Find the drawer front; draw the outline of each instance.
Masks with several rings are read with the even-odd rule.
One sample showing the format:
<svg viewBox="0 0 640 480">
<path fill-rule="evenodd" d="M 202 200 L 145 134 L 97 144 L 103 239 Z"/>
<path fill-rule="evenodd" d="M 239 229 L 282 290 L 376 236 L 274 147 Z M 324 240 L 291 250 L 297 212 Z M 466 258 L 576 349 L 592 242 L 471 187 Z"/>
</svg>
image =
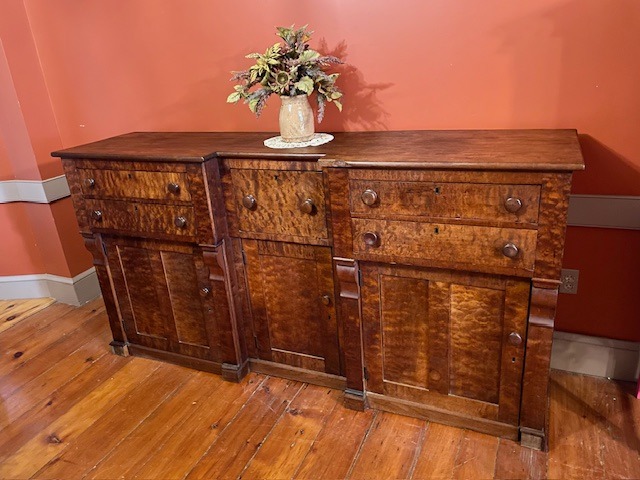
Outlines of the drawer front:
<svg viewBox="0 0 640 480">
<path fill-rule="evenodd" d="M 398 182 L 367 180 L 350 180 L 350 205 L 352 213 L 373 216 L 405 215 L 410 216 L 422 216 L 435 218 L 479 220 L 526 223 L 536 224 L 538 220 L 540 185 L 517 185 L 429 182 Z"/>
<path fill-rule="evenodd" d="M 410 259 L 429 261 L 440 264 L 464 264 L 474 269 L 485 266 L 532 271 L 534 266 L 537 235 L 536 230 L 476 226 L 437 223 L 430 223 L 365 219 L 353 219 L 354 255 L 379 256 L 385 260 Z"/>
<path fill-rule="evenodd" d="M 138 235 L 144 237 L 160 234 L 183 237 L 195 237 L 196 229 L 193 209 L 189 206 L 179 206 L 104 200 L 95 200 L 87 199 L 86 204 L 88 221 L 92 229 L 116 231 Z"/>
<path fill-rule="evenodd" d="M 327 239 L 327 228 L 322 173 L 313 171 L 289 171 L 232 169 L 231 176 L 234 193 L 235 213 L 237 214 L 239 234 L 245 237 L 250 237 L 252 233 L 261 234 L 284 235 L 317 239 Z"/>
<path fill-rule="evenodd" d="M 128 170 L 88 169 L 79 168 L 78 171 L 80 183 L 83 195 L 96 198 L 131 199 L 144 199 L 170 201 L 191 201 L 191 196 L 189 191 L 186 174 L 181 172 L 140 171 Z"/>
</svg>

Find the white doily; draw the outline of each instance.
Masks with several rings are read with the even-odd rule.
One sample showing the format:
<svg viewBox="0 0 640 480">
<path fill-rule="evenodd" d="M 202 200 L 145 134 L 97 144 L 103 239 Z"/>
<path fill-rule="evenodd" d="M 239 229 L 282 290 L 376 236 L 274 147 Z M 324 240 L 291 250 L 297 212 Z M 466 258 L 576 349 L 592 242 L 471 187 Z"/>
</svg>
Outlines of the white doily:
<svg viewBox="0 0 640 480">
<path fill-rule="evenodd" d="M 293 148 L 297 148 L 323 145 L 333 140 L 335 136 L 325 133 L 315 133 L 312 139 L 304 142 L 287 142 L 283 141 L 281 135 L 264 140 L 264 145 L 270 148 L 278 149 Z"/>
</svg>

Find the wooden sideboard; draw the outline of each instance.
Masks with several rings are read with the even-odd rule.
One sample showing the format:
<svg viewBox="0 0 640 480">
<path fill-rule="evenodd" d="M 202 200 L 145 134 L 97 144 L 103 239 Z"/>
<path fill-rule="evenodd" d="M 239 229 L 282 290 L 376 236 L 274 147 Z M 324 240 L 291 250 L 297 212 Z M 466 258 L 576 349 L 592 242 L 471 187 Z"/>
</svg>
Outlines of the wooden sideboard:
<svg viewBox="0 0 640 480">
<path fill-rule="evenodd" d="M 115 353 L 148 356 L 221 374 L 225 379 L 239 381 L 250 370 L 343 389 L 345 402 L 351 408 L 373 407 L 511 438 L 535 448 L 545 448 L 548 417 L 548 373 L 572 171 L 585 168 L 575 130 L 510 130 L 501 131 L 430 131 L 337 133 L 333 142 L 319 147 L 273 150 L 262 146 L 269 133 L 132 133 L 52 153 L 62 158 L 82 234 L 94 260 L 109 317 Z"/>
</svg>

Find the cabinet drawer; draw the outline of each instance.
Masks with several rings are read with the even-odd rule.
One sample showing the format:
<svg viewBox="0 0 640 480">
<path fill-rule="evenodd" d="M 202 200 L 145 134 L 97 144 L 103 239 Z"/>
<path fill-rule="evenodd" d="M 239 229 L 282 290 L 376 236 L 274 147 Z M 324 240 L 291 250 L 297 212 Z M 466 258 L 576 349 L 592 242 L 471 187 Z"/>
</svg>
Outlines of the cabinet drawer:
<svg viewBox="0 0 640 480">
<path fill-rule="evenodd" d="M 192 201 L 188 186 L 186 173 L 178 172 L 95 169 L 78 168 L 78 172 L 82 193 L 87 197 L 112 199 L 142 199 L 185 202 Z"/>
<path fill-rule="evenodd" d="M 538 219 L 540 189 L 539 185 L 517 185 L 433 182 L 398 182 L 367 180 L 350 180 L 350 207 L 352 213 L 373 216 L 421 216 L 435 218 L 480 220 L 537 224 Z"/>
<path fill-rule="evenodd" d="M 196 232 L 193 208 L 189 206 L 180 206 L 106 200 L 95 200 L 87 199 L 86 204 L 88 221 L 92 229 L 115 231 L 147 237 L 156 234 L 160 234 L 184 237 L 193 237 Z"/>
<path fill-rule="evenodd" d="M 230 171 L 233 188 L 233 199 L 240 237 L 249 237 L 253 234 L 271 234 L 277 239 L 278 235 L 314 239 L 327 239 L 327 230 L 322 173 L 313 171 L 290 171 L 234 169 Z"/>
<path fill-rule="evenodd" d="M 537 230 L 490 227 L 450 224 L 362 219 L 353 219 L 354 254 L 394 261 L 402 259 L 412 259 L 450 265 L 463 264 L 474 270 L 489 267 L 533 271 L 537 236 Z"/>
</svg>

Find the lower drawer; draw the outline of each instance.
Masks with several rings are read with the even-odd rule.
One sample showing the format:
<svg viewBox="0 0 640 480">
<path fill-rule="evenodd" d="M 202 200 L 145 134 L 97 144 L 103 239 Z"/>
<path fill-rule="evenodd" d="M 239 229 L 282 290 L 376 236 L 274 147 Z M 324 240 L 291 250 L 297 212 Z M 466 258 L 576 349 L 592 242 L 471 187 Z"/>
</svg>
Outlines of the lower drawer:
<svg viewBox="0 0 640 480">
<path fill-rule="evenodd" d="M 379 256 L 381 261 L 420 261 L 419 263 L 431 262 L 450 265 L 463 264 L 471 266 L 475 270 L 485 267 L 494 267 L 532 272 L 534 267 L 537 236 L 537 230 L 504 228 L 437 223 L 362 219 L 352 219 L 353 233 L 353 250 L 355 255 L 372 259 Z"/>
<path fill-rule="evenodd" d="M 127 201 L 86 200 L 87 216 L 91 229 L 124 232 L 143 237 L 148 237 L 153 234 L 161 234 L 188 238 L 196 235 L 196 229 L 193 208 L 189 206 L 183 206 L 139 203 Z"/>
</svg>

